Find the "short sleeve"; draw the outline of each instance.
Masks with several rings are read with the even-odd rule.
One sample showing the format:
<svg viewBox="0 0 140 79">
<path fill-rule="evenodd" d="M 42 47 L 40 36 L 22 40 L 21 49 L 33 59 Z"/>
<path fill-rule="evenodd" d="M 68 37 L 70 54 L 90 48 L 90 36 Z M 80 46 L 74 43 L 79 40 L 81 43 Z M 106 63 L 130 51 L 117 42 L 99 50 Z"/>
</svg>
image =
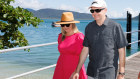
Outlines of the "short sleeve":
<svg viewBox="0 0 140 79">
<path fill-rule="evenodd" d="M 78 36 L 78 41 L 83 47 L 82 43 L 83 45 L 84 36 L 81 32 Z"/>
<path fill-rule="evenodd" d="M 86 27 L 85 31 L 85 35 L 83 43 L 83 46 L 88 47 L 89 47 L 87 35 L 88 34 L 87 27 Z"/>
<path fill-rule="evenodd" d="M 58 36 L 58 41 L 57 39 L 59 45 L 60 43 L 62 38 L 62 34 L 61 32 Z"/>
<path fill-rule="evenodd" d="M 128 45 L 128 43 L 126 39 L 123 31 L 121 27 L 121 25 L 118 25 L 116 28 L 116 33 L 115 37 L 117 49 L 122 48 Z"/>
<path fill-rule="evenodd" d="M 78 37 L 77 40 L 77 44 L 76 42 L 77 46 L 77 48 L 76 46 L 78 54 L 80 54 L 83 48 L 83 44 L 84 36 L 82 33 L 79 33 L 77 37 Z"/>
</svg>

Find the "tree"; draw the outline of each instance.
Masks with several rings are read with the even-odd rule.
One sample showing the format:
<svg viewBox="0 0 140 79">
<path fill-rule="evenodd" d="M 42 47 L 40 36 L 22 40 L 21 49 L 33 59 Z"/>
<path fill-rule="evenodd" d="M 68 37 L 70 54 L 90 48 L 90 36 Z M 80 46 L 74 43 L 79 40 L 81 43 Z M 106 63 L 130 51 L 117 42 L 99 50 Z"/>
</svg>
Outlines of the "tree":
<svg viewBox="0 0 140 79">
<path fill-rule="evenodd" d="M 18 47 L 25 46 L 29 45 L 28 42 L 24 36 L 25 35 L 18 30 L 18 29 L 25 26 L 23 25 L 26 24 L 28 26 L 33 25 L 33 27 L 37 27 L 41 21 L 42 23 L 43 21 L 36 17 L 34 17 L 32 13 L 27 10 L 20 7 L 19 6 L 15 8 L 9 4 L 11 3 L 9 2 L 14 2 L 14 0 L 0 0 L 0 49 L 6 49 L 15 47 L 20 46 Z"/>
</svg>

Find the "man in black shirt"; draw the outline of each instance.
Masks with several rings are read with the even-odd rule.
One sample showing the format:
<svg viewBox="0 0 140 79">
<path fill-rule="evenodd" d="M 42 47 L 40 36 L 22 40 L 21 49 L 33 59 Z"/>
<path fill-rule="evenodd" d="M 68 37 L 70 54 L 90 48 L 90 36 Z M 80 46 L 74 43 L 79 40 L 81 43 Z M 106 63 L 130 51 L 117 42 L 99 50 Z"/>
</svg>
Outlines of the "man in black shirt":
<svg viewBox="0 0 140 79">
<path fill-rule="evenodd" d="M 89 23 L 87 26 L 85 30 L 85 36 L 83 44 L 83 49 L 81 53 L 79 63 L 75 71 L 71 76 L 70 79 L 79 79 L 79 72 L 82 66 L 86 59 L 88 54 L 89 54 L 89 62 L 87 70 L 88 79 L 116 79 L 116 75 L 117 76 L 117 79 L 124 79 L 125 71 L 125 47 L 128 44 L 126 40 L 120 24 L 117 23 L 107 18 L 106 14 L 107 10 L 107 6 L 104 0 L 95 0 L 90 7 L 90 11 L 95 21 Z M 118 57 L 119 59 L 119 71 L 118 68 Z M 119 73 L 118 76 L 117 75 L 117 69 Z"/>
</svg>

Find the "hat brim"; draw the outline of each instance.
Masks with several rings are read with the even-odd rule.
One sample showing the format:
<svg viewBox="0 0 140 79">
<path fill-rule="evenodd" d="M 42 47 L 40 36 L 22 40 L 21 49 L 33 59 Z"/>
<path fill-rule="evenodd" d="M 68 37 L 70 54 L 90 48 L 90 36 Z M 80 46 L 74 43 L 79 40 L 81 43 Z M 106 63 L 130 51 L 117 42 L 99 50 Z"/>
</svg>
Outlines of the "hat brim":
<svg viewBox="0 0 140 79">
<path fill-rule="evenodd" d="M 107 7 L 97 6 L 90 6 L 89 9 L 94 8 L 92 7 L 101 8 L 105 8 Z"/>
<path fill-rule="evenodd" d="M 65 24 L 76 23 L 80 23 L 80 21 L 68 21 L 66 22 L 58 21 L 54 23 L 57 24 Z"/>
</svg>

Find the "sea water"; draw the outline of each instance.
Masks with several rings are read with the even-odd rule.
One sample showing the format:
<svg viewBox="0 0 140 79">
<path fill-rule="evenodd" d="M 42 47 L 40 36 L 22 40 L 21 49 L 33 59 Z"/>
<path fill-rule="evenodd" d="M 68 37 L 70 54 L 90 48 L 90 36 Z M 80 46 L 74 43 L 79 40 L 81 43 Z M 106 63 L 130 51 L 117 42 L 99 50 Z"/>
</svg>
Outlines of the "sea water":
<svg viewBox="0 0 140 79">
<path fill-rule="evenodd" d="M 57 43 L 56 45 L 44 46 L 43 47 L 31 48 L 29 52 L 22 50 L 15 51 L 3 53 L 0 54 L 0 79 L 3 79 L 20 74 L 26 72 L 36 69 L 51 65 L 56 64 L 57 60 L 59 56 L 59 53 L 57 47 Z M 28 27 L 25 24 L 25 27 L 19 29 L 24 35 L 28 41 L 30 45 L 33 45 L 46 43 L 57 42 L 58 35 L 61 31 L 60 27 L 53 27 L 51 26 L 52 22 L 59 21 L 55 19 L 42 19 L 45 21 L 39 25 L 38 28 L 36 28 L 32 26 Z M 45 70 L 32 74 L 18 78 L 16 79 L 52 79 L 53 74 L 55 67 Z M 80 23 L 76 24 L 79 30 L 83 33 L 84 33 L 85 28 L 88 23 L 92 21 L 93 20 L 80 20 Z M 133 44 L 131 50 L 127 50 L 127 52 L 126 56 L 132 55 L 133 54 L 140 50 L 140 49 L 138 49 L 137 43 L 135 44 Z M 114 20 L 117 22 L 121 24 L 122 26 L 123 31 L 126 32 L 126 21 L 124 20 Z M 138 21 L 134 20 L 133 22 L 132 20 L 132 31 L 138 30 Z M 132 36 L 132 41 L 137 41 L 138 39 L 138 33 L 133 33 Z M 87 68 L 88 58 L 85 63 L 85 67 Z"/>
</svg>

